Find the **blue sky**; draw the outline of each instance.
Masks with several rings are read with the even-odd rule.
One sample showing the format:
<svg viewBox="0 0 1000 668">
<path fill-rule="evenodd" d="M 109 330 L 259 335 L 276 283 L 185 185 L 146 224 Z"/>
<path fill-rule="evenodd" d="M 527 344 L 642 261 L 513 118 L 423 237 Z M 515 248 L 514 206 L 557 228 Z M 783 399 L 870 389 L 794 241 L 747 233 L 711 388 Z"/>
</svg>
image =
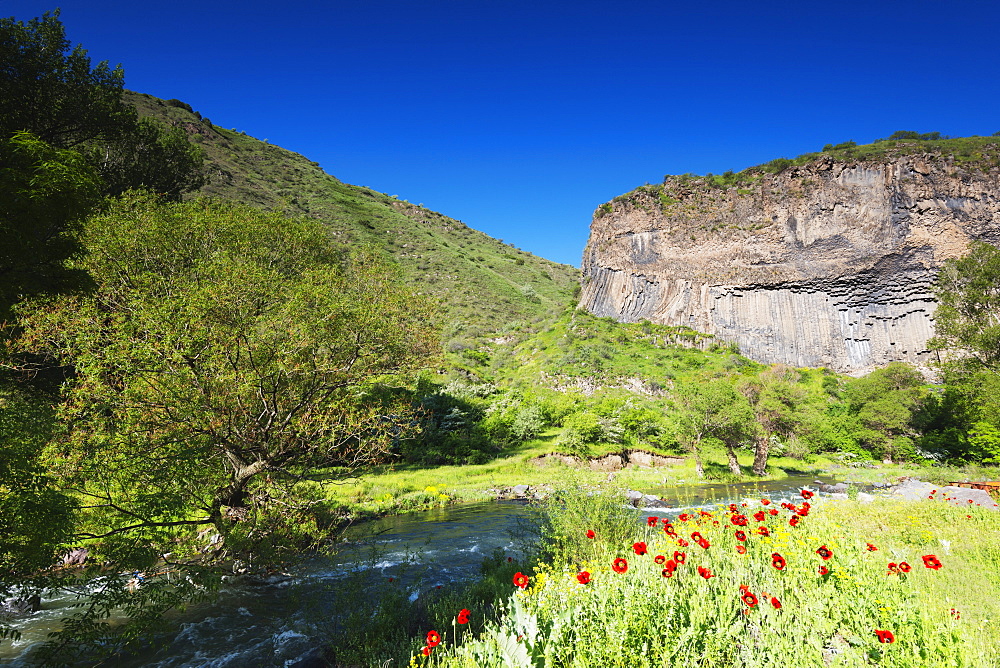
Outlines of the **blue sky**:
<svg viewBox="0 0 1000 668">
<path fill-rule="evenodd" d="M 903 128 L 959 136 L 1000 132 L 1000 4 L 993 2 L 857 1 L 829 2 L 641 2 L 444 0 L 343 2 L 170 0 L 63 0 L 59 2 L 69 38 L 88 49 L 93 59 L 123 64 L 129 89 L 186 101 L 219 126 L 235 128 L 308 156 L 343 181 L 370 187 L 434 209 L 524 249 L 556 261 L 579 265 L 593 209 L 610 198 L 669 173 L 719 173 L 849 140 L 865 143 Z M 31 0 L 0 0 L 0 15 L 26 20 L 58 5 Z"/>
</svg>

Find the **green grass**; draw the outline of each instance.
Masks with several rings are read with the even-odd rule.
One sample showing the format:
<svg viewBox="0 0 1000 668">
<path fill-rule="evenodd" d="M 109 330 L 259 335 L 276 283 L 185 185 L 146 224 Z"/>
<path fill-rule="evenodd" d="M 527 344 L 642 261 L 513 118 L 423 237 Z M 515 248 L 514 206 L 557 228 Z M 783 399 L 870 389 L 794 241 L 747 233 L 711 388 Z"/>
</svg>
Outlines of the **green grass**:
<svg viewBox="0 0 1000 668">
<path fill-rule="evenodd" d="M 917 667 L 997 665 L 1000 658 L 1000 635 L 994 621 L 1000 613 L 1000 515 L 980 509 L 968 510 L 937 502 L 818 502 L 798 526 L 790 527 L 785 509 L 763 521 L 771 533 L 767 538 L 755 533 L 757 505 L 739 511 L 750 514 L 746 554 L 739 554 L 729 511 L 719 509 L 714 516 L 674 524 L 681 537 L 697 530 L 711 543 L 706 550 L 692 542 L 684 548 L 658 528 L 629 526 L 612 504 L 584 491 L 566 493 L 549 510 L 551 518 L 542 551 L 547 557 L 529 574 L 531 581 L 526 591 L 515 591 L 484 631 L 465 636 L 457 645 L 450 628 L 439 629 L 445 640 L 426 658 L 417 653 L 416 665 L 487 668 L 492 666 L 653 667 L 873 666 Z M 668 579 L 653 556 L 672 558 L 676 550 L 686 552 L 685 563 Z M 890 575 L 886 564 L 907 561 L 913 568 L 907 575 Z M 925 569 L 923 555 L 935 555 L 944 566 L 939 570 Z M 629 570 L 619 574 L 610 567 L 614 558 L 627 558 Z M 645 541 L 649 553 L 639 557 L 632 549 L 632 541 Z M 881 644 L 874 631 L 891 631 L 896 641 Z M 787 562 L 783 571 L 771 565 L 775 552 Z M 816 553 L 821 545 L 833 551 L 827 562 Z M 581 585 L 576 574 L 588 570 L 591 582 Z M 595 540 L 585 538 L 587 528 L 597 531 Z M 754 595 L 743 602 L 741 586 Z M 699 575 L 698 567 L 711 571 L 709 579 Z"/>
</svg>

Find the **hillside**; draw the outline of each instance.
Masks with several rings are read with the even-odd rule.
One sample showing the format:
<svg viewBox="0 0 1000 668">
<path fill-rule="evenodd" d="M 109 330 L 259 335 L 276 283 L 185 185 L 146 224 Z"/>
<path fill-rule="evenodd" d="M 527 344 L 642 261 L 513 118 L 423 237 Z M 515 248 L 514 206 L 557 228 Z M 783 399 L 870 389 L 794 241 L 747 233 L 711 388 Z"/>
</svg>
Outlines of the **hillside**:
<svg viewBox="0 0 1000 668">
<path fill-rule="evenodd" d="M 583 265 L 584 285 L 581 304 L 596 314 L 633 322 L 643 319 L 666 325 L 684 325 L 731 343 L 755 361 L 806 367 L 824 366 L 841 372 L 862 373 L 897 360 L 925 366 L 935 359 L 926 342 L 933 334 L 934 301 L 929 288 L 944 259 L 962 256 L 971 240 L 1000 244 L 1000 136 L 948 139 L 891 139 L 864 146 L 838 145 L 793 159 L 782 158 L 735 174 L 667 177 L 661 185 L 645 185 L 596 209 Z"/>
<path fill-rule="evenodd" d="M 440 300 L 445 339 L 460 348 L 465 338 L 508 329 L 512 324 L 538 319 L 571 303 L 578 288 L 578 271 L 571 266 L 554 263 L 513 247 L 441 214 L 364 187 L 347 184 L 324 172 L 319 165 L 303 156 L 236 131 L 219 127 L 179 100 L 165 101 L 150 95 L 130 92 L 126 96 L 142 114 L 184 129 L 205 150 L 208 183 L 192 196 L 205 195 L 243 202 L 293 215 L 311 216 L 325 223 L 346 244 L 372 244 L 400 263 L 406 279 Z"/>
</svg>

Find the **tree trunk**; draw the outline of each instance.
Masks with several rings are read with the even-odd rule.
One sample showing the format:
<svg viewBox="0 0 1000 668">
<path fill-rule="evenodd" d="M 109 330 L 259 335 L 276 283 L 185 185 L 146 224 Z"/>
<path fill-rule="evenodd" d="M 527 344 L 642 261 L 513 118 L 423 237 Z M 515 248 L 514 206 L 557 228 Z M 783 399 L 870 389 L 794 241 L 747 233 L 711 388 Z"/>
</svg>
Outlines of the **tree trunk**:
<svg viewBox="0 0 1000 668">
<path fill-rule="evenodd" d="M 765 475 L 770 443 L 770 436 L 758 438 L 755 450 L 755 454 L 752 471 L 754 475 L 761 476 Z"/>
<path fill-rule="evenodd" d="M 704 478 L 704 471 L 700 455 L 699 446 L 700 438 L 694 442 L 693 448 L 694 456 L 695 456 L 696 472 L 699 478 Z"/>
<path fill-rule="evenodd" d="M 728 463 L 730 471 L 735 475 L 742 476 L 742 470 L 738 461 L 734 448 L 731 446 L 727 445 Z"/>
</svg>

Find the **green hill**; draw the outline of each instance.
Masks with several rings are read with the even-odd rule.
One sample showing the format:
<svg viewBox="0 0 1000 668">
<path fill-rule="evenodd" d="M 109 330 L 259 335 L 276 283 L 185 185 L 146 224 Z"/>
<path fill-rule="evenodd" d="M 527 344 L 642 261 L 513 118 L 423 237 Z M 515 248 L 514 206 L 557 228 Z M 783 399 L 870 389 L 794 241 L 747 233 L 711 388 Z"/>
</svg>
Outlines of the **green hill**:
<svg viewBox="0 0 1000 668">
<path fill-rule="evenodd" d="M 191 196 L 204 195 L 234 200 L 289 214 L 313 217 L 325 223 L 344 244 L 371 244 L 398 261 L 408 282 L 426 287 L 426 292 L 440 299 L 446 338 L 459 348 L 465 338 L 475 338 L 559 311 L 573 301 L 578 287 L 578 271 L 572 266 L 554 263 L 513 247 L 446 216 L 367 188 L 347 184 L 324 172 L 318 164 L 301 155 L 257 139 L 236 130 L 219 127 L 179 100 L 163 100 L 146 94 L 129 92 L 126 97 L 142 114 L 183 129 L 205 152 L 208 183 Z"/>
</svg>

